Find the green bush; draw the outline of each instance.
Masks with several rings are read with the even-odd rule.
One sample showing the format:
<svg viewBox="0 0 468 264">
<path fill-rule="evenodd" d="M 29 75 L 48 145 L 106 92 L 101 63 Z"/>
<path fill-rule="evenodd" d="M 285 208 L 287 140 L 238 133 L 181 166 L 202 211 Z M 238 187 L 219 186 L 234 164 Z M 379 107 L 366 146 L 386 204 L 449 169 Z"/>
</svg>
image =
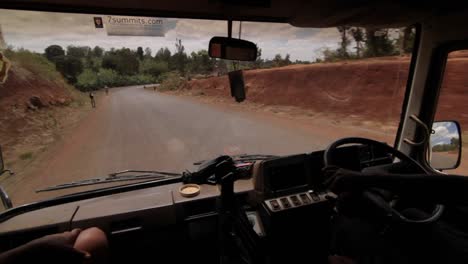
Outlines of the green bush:
<svg viewBox="0 0 468 264">
<path fill-rule="evenodd" d="M 176 90 L 181 88 L 185 82 L 185 79 L 176 71 L 172 72 L 171 72 L 163 74 L 160 79 L 161 84 L 160 85 L 158 89 L 158 90 L 165 91 L 171 91 Z"/>
<path fill-rule="evenodd" d="M 141 62 L 141 66 L 140 69 L 143 74 L 151 75 L 155 77 L 157 77 L 164 73 L 168 72 L 169 70 L 168 63 L 163 61 L 157 61 L 153 59 L 146 59 Z"/>
<path fill-rule="evenodd" d="M 41 76 L 42 78 L 47 80 L 52 81 L 62 80 L 60 73 L 56 71 L 55 65 L 46 58 L 40 54 L 34 53 L 27 50 L 21 49 L 15 51 L 8 48 L 4 53 L 7 58 L 12 61 L 12 64 L 20 66 L 25 69 L 37 76 Z"/>
<path fill-rule="evenodd" d="M 91 90 L 95 90 L 98 86 L 98 78 L 97 73 L 89 69 L 85 69 L 77 78 L 76 87 L 83 91 Z"/>
<path fill-rule="evenodd" d="M 134 85 L 140 85 L 147 84 L 156 83 L 157 79 L 150 75 L 144 74 L 130 75 L 119 75 L 116 71 L 109 69 L 102 69 L 97 73 L 89 69 L 85 69 L 83 73 L 78 76 L 76 86 L 79 89 L 83 91 L 95 90 L 103 88 L 106 86 L 109 87 L 114 87 Z"/>
</svg>

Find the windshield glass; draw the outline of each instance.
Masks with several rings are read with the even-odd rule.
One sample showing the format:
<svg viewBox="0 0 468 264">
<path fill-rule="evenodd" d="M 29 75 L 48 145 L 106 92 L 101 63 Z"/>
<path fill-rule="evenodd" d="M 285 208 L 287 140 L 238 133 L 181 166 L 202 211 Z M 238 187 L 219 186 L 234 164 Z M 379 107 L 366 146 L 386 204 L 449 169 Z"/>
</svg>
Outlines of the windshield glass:
<svg viewBox="0 0 468 264">
<path fill-rule="evenodd" d="M 280 155 L 318 151 L 340 137 L 358 136 L 381 140 L 393 145 L 399 123 L 415 29 L 408 27 L 393 29 L 369 29 L 354 27 L 326 28 L 297 28 L 287 24 L 248 22 L 233 22 L 233 36 L 254 42 L 260 48 L 255 62 L 238 62 L 210 58 L 207 52 L 209 40 L 214 36 L 227 36 L 227 21 L 72 14 L 23 11 L 0 10 L 0 47 L 3 52 L 0 79 L 0 140 L 6 168 L 15 171 L 14 175 L 2 174 L 0 183 L 10 195 L 15 206 L 75 192 L 131 183 L 119 181 L 106 184 L 90 184 L 83 187 L 36 193 L 36 191 L 55 185 L 96 178 L 106 178 L 111 173 L 126 170 L 179 172 L 196 169 L 194 162 L 214 158 L 219 155 L 254 154 Z M 243 69 L 247 100 L 238 104 L 231 96 L 227 72 Z"/>
</svg>

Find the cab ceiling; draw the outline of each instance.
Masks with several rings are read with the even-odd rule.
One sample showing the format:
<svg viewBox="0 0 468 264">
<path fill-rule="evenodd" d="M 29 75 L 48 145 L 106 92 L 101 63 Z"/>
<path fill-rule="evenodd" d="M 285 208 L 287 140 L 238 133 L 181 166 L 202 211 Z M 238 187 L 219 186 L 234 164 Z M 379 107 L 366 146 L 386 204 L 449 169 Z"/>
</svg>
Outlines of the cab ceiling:
<svg viewBox="0 0 468 264">
<path fill-rule="evenodd" d="M 2 0 L 0 4 L 2 8 L 64 12 L 122 15 L 133 15 L 184 18 L 211 19 L 251 21 L 286 22 L 298 27 L 328 27 L 344 25 L 375 27 L 384 26 L 402 26 L 421 22 L 432 16 L 448 15 L 467 11 L 468 3 L 460 1 L 445 0 L 441 1 L 403 0 L 394 1 L 386 0 L 289 0 L 285 1 L 275 0 L 168 0 L 161 1 L 153 0 L 22 0 Z"/>
</svg>

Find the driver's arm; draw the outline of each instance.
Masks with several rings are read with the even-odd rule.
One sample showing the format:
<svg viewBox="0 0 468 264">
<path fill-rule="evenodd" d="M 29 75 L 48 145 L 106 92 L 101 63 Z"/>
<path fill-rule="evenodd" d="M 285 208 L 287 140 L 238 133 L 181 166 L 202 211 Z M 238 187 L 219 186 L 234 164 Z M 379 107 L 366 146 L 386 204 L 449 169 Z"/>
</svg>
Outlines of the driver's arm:
<svg viewBox="0 0 468 264">
<path fill-rule="evenodd" d="M 107 259 L 108 244 L 106 235 L 99 228 L 91 228 L 82 231 L 78 229 L 58 234 L 49 235 L 32 241 L 26 244 L 0 254 L 0 263 L 14 264 L 21 263 L 80 263 L 105 263 Z"/>
</svg>

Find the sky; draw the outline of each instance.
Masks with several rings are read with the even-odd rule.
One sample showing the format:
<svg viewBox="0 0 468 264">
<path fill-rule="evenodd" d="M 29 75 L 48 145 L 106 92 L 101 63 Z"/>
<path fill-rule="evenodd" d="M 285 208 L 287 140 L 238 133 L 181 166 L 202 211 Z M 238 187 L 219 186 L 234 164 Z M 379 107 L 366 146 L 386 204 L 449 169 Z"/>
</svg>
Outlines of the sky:
<svg viewBox="0 0 468 264">
<path fill-rule="evenodd" d="M 459 138 L 459 134 L 457 126 L 452 122 L 441 122 L 439 123 L 435 123 L 433 126 L 434 134 L 431 135 L 431 144 L 434 146 L 440 144 L 450 144 L 452 138 Z"/>
<path fill-rule="evenodd" d="M 217 21 L 181 19 L 165 19 L 165 37 L 117 36 L 107 36 L 106 29 L 96 29 L 92 18 L 98 15 L 71 14 L 29 11 L 0 10 L 0 23 L 6 43 L 17 48 L 23 48 L 42 53 L 47 46 L 54 44 L 61 45 L 64 49 L 68 45 L 93 47 L 97 45 L 107 49 L 124 47 L 135 49 L 139 46 L 144 48 L 149 47 L 155 53 L 160 47 L 168 47 L 171 51 L 175 50 L 175 42 L 177 38 L 181 39 L 188 53 L 202 49 L 207 49 L 209 40 L 212 36 L 227 36 L 227 21 Z M 262 50 L 262 58 L 272 59 L 278 53 L 283 56 L 289 52 L 292 60 L 314 60 L 321 55 L 321 50 L 327 47 L 336 48 L 339 41 L 339 34 L 335 27 L 322 29 L 292 27 L 288 24 L 242 22 L 242 38 L 256 43 Z M 236 21 L 233 26 L 233 36 L 237 36 L 239 25 Z"/>
</svg>

